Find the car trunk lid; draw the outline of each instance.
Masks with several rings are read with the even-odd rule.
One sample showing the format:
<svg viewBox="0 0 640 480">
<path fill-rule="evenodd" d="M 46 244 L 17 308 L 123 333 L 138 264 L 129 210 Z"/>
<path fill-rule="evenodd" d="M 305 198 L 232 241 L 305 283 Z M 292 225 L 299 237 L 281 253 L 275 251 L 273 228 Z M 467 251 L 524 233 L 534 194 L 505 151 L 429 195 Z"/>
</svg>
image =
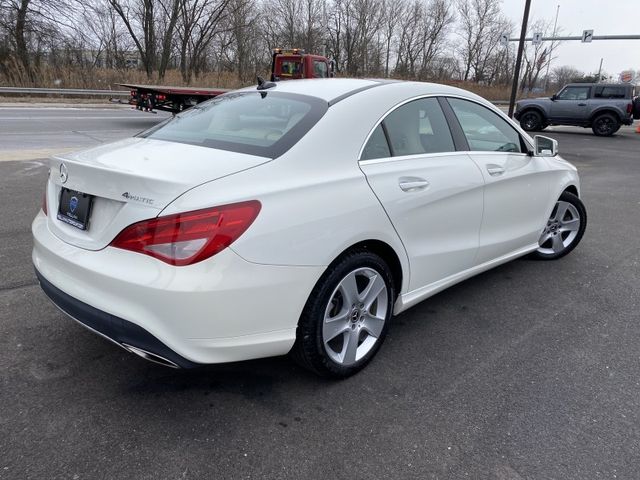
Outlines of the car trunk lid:
<svg viewBox="0 0 640 480">
<path fill-rule="evenodd" d="M 48 222 L 52 232 L 66 242 L 85 249 L 96 250 L 104 248 L 124 228 L 132 223 L 157 216 L 173 200 L 191 188 L 268 162 L 267 158 L 197 146 L 144 138 L 132 138 L 75 153 L 55 156 L 50 159 L 50 174 L 47 186 Z M 57 216 L 62 188 L 66 188 L 93 196 L 90 216 L 87 230 L 82 230 L 59 220 Z"/>
</svg>

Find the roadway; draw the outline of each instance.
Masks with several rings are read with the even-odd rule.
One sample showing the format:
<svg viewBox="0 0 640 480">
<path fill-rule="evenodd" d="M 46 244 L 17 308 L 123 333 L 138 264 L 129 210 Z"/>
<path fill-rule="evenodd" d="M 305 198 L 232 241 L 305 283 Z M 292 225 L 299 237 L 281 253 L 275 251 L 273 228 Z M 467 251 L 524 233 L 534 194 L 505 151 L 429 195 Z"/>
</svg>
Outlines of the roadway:
<svg viewBox="0 0 640 480">
<path fill-rule="evenodd" d="M 0 395 L 0 479 L 83 478 L 175 479 L 179 478 L 378 479 L 632 479 L 640 478 L 640 316 L 640 136 L 627 129 L 614 138 L 596 138 L 589 130 L 564 128 L 549 133 L 560 142 L 561 153 L 579 167 L 590 221 L 583 241 L 573 253 L 557 262 L 514 261 L 442 292 L 396 318 L 382 350 L 364 372 L 342 382 L 322 381 L 281 357 L 180 372 L 145 362 L 88 332 L 60 313 L 37 287 L 30 260 L 30 221 L 39 209 L 46 170 L 44 160 L 0 161 Z M 29 149 L 70 148 L 130 134 L 151 125 L 157 118 L 137 112 L 17 112 L 0 110 L 0 146 L 30 131 Z M 31 121 L 6 119 L 30 115 Z M 23 122 L 7 133 L 12 122 Z"/>
<path fill-rule="evenodd" d="M 165 112 L 153 114 L 135 110 L 128 106 L 117 106 L 101 108 L 75 108 L 52 106 L 44 106 L 35 108 L 25 107 L 0 106 L 0 161 L 46 158 L 52 154 L 66 152 L 130 136 L 147 129 L 171 115 Z"/>
</svg>

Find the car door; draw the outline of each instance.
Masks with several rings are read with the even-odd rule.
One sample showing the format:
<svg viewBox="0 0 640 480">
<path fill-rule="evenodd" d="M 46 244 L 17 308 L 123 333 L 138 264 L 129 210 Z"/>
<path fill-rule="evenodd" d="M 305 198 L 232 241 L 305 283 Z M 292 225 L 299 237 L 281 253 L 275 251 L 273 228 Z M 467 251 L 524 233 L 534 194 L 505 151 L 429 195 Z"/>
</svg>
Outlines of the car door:
<svg viewBox="0 0 640 480">
<path fill-rule="evenodd" d="M 361 153 L 360 166 L 368 182 L 384 208 L 406 249 L 410 264 L 409 290 L 415 290 L 470 268 L 477 253 L 483 205 L 482 195 L 484 180 L 478 168 L 465 152 L 456 151 L 449 126 L 436 97 L 416 99 L 398 106 L 373 130 Z"/>
<path fill-rule="evenodd" d="M 562 123 L 573 123 L 585 121 L 587 120 L 589 109 L 588 110 L 591 87 L 587 86 L 567 86 L 559 93 L 551 103 L 550 114 L 551 119 L 559 121 Z"/>
<path fill-rule="evenodd" d="M 550 180 L 544 159 L 529 155 L 527 145 L 516 129 L 506 120 L 490 109 L 473 101 L 456 98 L 447 98 L 448 102 L 468 143 L 469 155 L 479 168 L 484 178 L 484 209 L 478 254 L 476 263 L 481 264 L 524 248 L 536 243 L 546 220 Z"/>
</svg>

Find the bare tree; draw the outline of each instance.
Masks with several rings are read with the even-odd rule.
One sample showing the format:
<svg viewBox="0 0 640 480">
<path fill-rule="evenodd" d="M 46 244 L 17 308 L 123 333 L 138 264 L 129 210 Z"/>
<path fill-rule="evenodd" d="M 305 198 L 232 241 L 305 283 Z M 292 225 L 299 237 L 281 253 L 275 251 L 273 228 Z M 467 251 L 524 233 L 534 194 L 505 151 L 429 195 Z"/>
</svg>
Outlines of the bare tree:
<svg viewBox="0 0 640 480">
<path fill-rule="evenodd" d="M 540 78 L 541 72 L 553 61 L 555 52 L 560 43 L 559 41 L 551 41 L 537 44 L 538 45 L 529 44 L 525 45 L 525 54 L 523 58 L 524 62 L 525 68 L 520 87 L 522 91 L 535 88 Z M 535 32 L 541 32 L 543 37 L 550 36 L 552 28 L 551 23 L 543 20 L 537 20 L 531 24 L 529 30 L 531 35 Z M 561 32 L 558 29 L 556 33 Z"/>
<path fill-rule="evenodd" d="M 418 0 L 414 1 L 404 13 L 400 26 L 400 35 L 397 53 L 395 73 L 406 78 L 427 79 L 430 75 L 431 63 L 443 51 L 448 31 L 454 20 L 454 15 L 449 4 L 446 0 L 432 0 L 428 3 L 423 3 Z"/>
<path fill-rule="evenodd" d="M 460 23 L 460 33 L 463 43 L 459 51 L 460 58 L 463 65 L 463 80 L 485 81 L 486 68 L 494 52 L 498 46 L 500 30 L 503 19 L 500 9 L 500 0 L 457 0 L 457 7 Z"/>
<path fill-rule="evenodd" d="M 231 43 L 224 53 L 225 56 L 231 60 L 231 64 L 237 72 L 238 79 L 242 82 L 245 82 L 255 75 L 258 67 L 256 60 L 256 56 L 258 52 L 263 50 L 263 44 L 260 40 L 259 32 L 261 12 L 253 0 L 232 0 L 230 12 L 230 19 L 229 26 L 231 33 Z"/>
<path fill-rule="evenodd" d="M 37 59 L 34 55 L 42 46 L 64 36 L 64 32 L 70 28 L 74 14 L 73 5 L 61 0 L 3 0 L 0 4 L 0 28 L 7 32 L 12 50 L 21 71 L 17 73 L 16 81 L 25 80 L 30 84 L 34 84 L 36 80 Z"/>
<path fill-rule="evenodd" d="M 173 46 L 173 39 L 180 9 L 180 0 L 107 0 L 109 5 L 113 8 L 122 20 L 138 51 L 148 78 L 152 77 L 153 72 L 158 68 L 158 79 L 163 80 Z"/>
<path fill-rule="evenodd" d="M 130 46 L 128 35 L 119 17 L 113 9 L 104 7 L 103 0 L 83 1 L 81 7 L 81 12 L 79 16 L 80 24 L 75 32 L 75 37 L 94 50 L 92 57 L 93 62 L 92 67 L 101 66 L 105 68 L 122 69 L 126 68 L 125 54 Z"/>
<path fill-rule="evenodd" d="M 577 79 L 584 77 L 584 72 L 581 71 L 572 66 L 561 66 L 553 69 L 552 72 L 553 83 L 555 84 L 556 88 L 558 88 Z"/>
<path fill-rule="evenodd" d="M 206 64 L 206 55 L 214 39 L 224 30 L 228 28 L 226 24 L 222 25 L 228 14 L 228 7 L 231 0 L 180 0 L 180 20 L 178 28 L 178 34 L 180 42 L 180 70 L 184 83 L 190 83 L 194 73 L 198 74 Z"/>
<path fill-rule="evenodd" d="M 389 77 L 389 69 L 392 46 L 397 34 L 397 28 L 401 19 L 405 12 L 405 5 L 403 2 L 391 0 L 385 0 L 382 5 L 382 37 L 384 44 L 384 73 L 385 77 Z"/>
</svg>

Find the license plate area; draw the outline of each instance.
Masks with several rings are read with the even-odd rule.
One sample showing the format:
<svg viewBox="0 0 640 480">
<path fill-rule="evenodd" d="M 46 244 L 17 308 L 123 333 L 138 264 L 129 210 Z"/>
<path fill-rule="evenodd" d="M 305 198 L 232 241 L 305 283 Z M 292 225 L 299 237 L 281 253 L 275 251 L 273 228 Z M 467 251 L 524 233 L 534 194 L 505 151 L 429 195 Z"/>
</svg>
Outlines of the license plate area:
<svg viewBox="0 0 640 480">
<path fill-rule="evenodd" d="M 81 230 L 87 230 L 88 226 L 93 199 L 92 195 L 87 194 L 66 188 L 62 188 L 60 195 L 59 207 L 57 215 L 57 219 Z"/>
</svg>

